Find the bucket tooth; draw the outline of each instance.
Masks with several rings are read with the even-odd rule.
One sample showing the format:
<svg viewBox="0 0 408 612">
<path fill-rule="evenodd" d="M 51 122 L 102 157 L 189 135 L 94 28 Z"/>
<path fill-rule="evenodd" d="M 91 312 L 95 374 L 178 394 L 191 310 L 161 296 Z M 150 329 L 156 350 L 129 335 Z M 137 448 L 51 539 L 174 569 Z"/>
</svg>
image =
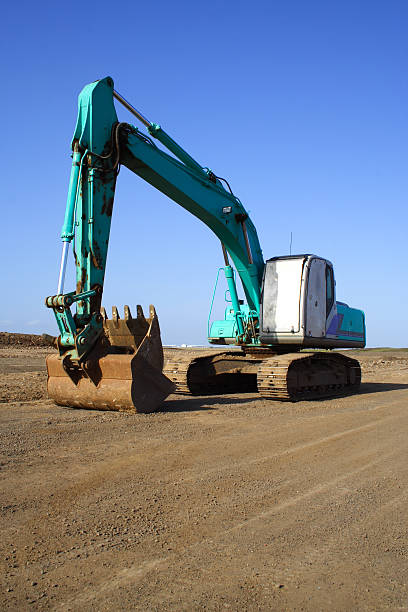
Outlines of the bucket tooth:
<svg viewBox="0 0 408 612">
<path fill-rule="evenodd" d="M 130 309 L 131 308 L 127 305 L 125 305 L 124 308 L 124 315 L 125 321 L 132 321 L 132 315 Z"/>
<path fill-rule="evenodd" d="M 103 319 L 103 321 L 106 321 L 108 319 L 105 308 L 103 307 L 100 308 L 100 313 Z"/>
<path fill-rule="evenodd" d="M 112 320 L 115 325 L 118 325 L 118 322 L 120 318 L 117 307 L 116 306 L 112 306 Z"/>
<path fill-rule="evenodd" d="M 141 305 L 137 305 L 137 318 L 140 319 L 145 319 L 144 313 Z"/>
</svg>

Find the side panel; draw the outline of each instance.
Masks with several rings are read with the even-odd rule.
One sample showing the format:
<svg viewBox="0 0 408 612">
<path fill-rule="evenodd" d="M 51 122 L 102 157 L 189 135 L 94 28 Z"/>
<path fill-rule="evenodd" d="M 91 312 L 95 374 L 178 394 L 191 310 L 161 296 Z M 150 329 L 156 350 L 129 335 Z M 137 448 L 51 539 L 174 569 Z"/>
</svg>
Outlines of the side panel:
<svg viewBox="0 0 408 612">
<path fill-rule="evenodd" d="M 267 262 L 266 267 L 264 281 L 262 305 L 262 332 L 269 333 L 296 333 L 300 331 L 300 298 L 303 264 L 304 258 L 294 258 L 292 259 L 273 260 Z"/>
<path fill-rule="evenodd" d="M 337 302 L 337 313 L 331 322 L 330 326 L 327 331 L 327 335 L 341 341 L 349 341 L 359 343 L 363 342 L 365 345 L 365 319 L 364 314 L 361 310 L 352 308 L 341 302 Z"/>
<path fill-rule="evenodd" d="M 225 320 L 216 320 L 212 322 L 208 340 L 211 344 L 232 344 L 235 342 L 238 332 L 236 320 L 233 308 L 228 306 L 225 311 Z"/>
</svg>

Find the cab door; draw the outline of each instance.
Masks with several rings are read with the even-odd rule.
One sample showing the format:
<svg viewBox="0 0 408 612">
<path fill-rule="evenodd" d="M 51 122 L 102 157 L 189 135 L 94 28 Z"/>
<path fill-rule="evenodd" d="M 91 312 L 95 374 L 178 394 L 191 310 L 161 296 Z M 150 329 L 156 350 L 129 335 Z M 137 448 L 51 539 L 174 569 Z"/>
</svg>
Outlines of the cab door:
<svg viewBox="0 0 408 612">
<path fill-rule="evenodd" d="M 310 337 L 321 338 L 325 336 L 326 332 L 326 261 L 318 258 L 312 258 L 309 263 L 307 290 L 306 309 L 306 336 Z"/>
<path fill-rule="evenodd" d="M 325 272 L 326 280 L 326 334 L 332 335 L 336 333 L 337 329 L 336 322 L 337 319 L 335 320 L 337 313 L 336 301 L 335 296 L 335 285 L 333 269 L 332 265 L 326 262 L 326 274 Z"/>
</svg>

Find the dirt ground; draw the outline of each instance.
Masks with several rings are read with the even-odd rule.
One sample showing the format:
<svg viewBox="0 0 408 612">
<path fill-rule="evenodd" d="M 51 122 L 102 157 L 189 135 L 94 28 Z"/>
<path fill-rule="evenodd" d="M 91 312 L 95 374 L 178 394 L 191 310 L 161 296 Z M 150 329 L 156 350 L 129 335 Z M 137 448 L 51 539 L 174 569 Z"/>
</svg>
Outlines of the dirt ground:
<svg viewBox="0 0 408 612">
<path fill-rule="evenodd" d="M 339 610 L 408 610 L 408 351 L 358 351 L 364 369 L 360 395 L 332 400 L 292 403 L 268 402 L 250 394 L 188 398 L 170 396 L 159 412 L 147 416 L 59 408 L 46 398 L 44 357 L 51 349 L 26 343 L 18 345 L 0 341 L 0 477 L 1 481 L 0 610 L 146 610 L 150 611 L 239 610 Z"/>
</svg>

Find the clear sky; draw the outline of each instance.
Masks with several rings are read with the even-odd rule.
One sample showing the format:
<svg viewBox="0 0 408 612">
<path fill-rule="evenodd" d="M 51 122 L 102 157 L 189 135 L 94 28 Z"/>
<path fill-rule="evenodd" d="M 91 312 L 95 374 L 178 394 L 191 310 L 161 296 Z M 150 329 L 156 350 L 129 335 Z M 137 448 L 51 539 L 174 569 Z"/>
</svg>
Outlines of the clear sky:
<svg viewBox="0 0 408 612">
<path fill-rule="evenodd" d="M 313 252 L 334 262 L 338 299 L 366 311 L 368 346 L 408 346 L 407 317 L 407 124 L 408 4 L 406 0 L 276 1 L 223 1 L 75 2 L 19 1 L 7 4 L 2 13 L 0 48 L 2 83 L 1 209 L 2 213 L 0 331 L 57 333 L 54 317 L 44 306 L 44 297 L 56 293 L 60 254 L 60 231 L 63 220 L 70 167 L 70 143 L 76 119 L 78 94 L 85 84 L 110 74 L 117 89 L 151 120 L 161 124 L 198 162 L 227 178 L 257 227 L 265 258 L 289 253 L 290 232 L 293 236 L 292 253 Z M 158 311 L 164 343 L 205 344 L 208 311 L 217 269 L 223 262 L 218 239 L 203 224 L 123 167 L 118 181 L 104 295 L 105 307 L 154 303 Z M 120 120 L 135 122 L 123 108 L 117 108 Z M 66 291 L 74 288 L 73 281 L 66 284 Z"/>
</svg>

